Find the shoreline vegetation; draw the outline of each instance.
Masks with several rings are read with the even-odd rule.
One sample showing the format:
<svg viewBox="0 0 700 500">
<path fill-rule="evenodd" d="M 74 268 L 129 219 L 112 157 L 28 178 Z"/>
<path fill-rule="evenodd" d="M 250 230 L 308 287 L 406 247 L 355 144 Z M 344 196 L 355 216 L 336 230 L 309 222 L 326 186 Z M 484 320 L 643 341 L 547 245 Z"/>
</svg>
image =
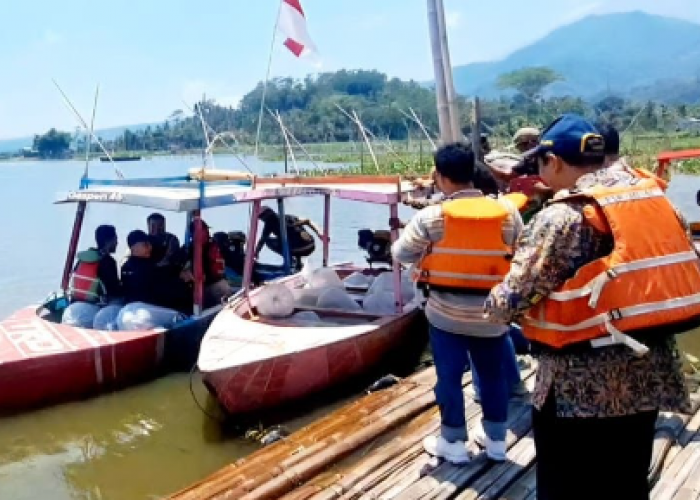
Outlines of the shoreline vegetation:
<svg viewBox="0 0 700 500">
<path fill-rule="evenodd" d="M 304 164 L 306 168 L 300 169 L 300 175 L 320 175 L 328 173 L 369 174 L 397 174 L 409 177 L 423 175 L 429 172 L 432 166 L 431 144 L 425 139 L 417 139 L 371 143 L 379 168 L 377 169 L 366 144 L 358 142 L 340 142 L 307 144 L 303 145 L 309 156 L 298 148 L 293 148 L 296 161 Z M 690 149 L 700 149 L 700 136 L 689 134 L 646 134 L 625 136 L 622 141 L 621 150 L 634 166 L 647 168 L 653 171 L 656 167 L 656 157 L 660 151 Z M 117 153 L 113 156 L 141 156 L 141 163 L 160 158 L 192 158 L 196 161 L 202 158 L 202 150 L 193 149 L 175 152 L 139 150 Z M 258 155 L 261 161 L 284 162 L 286 149 L 283 145 L 260 145 Z M 254 155 L 254 146 L 242 146 L 232 149 L 218 147 L 211 152 L 216 156 L 224 155 L 228 156 L 237 155 L 245 159 Z M 687 160 L 674 165 L 674 172 L 691 175 L 700 175 L 700 160 Z M 490 137 L 493 150 L 506 150 L 510 144 L 505 139 Z M 0 159 L 0 163 L 13 162 L 42 161 L 40 158 L 6 157 Z M 291 157 L 287 155 L 287 171 L 294 174 L 294 165 Z M 62 160 L 84 161 L 84 155 L 77 155 Z M 95 153 L 90 155 L 92 162 L 97 162 L 103 154 Z M 308 165 L 312 162 L 318 163 L 318 167 Z M 244 169 L 243 164 L 232 168 Z M 144 170 L 148 168 L 146 162 Z"/>
<path fill-rule="evenodd" d="M 319 162 L 343 165 L 350 172 L 416 175 L 427 173 L 431 164 L 431 146 L 424 133 L 435 137 L 438 123 L 434 89 L 414 81 L 403 81 L 376 71 L 340 70 L 299 79 L 277 78 L 268 81 L 263 118 L 257 133 L 264 86 L 262 82 L 244 96 L 236 107 L 224 106 L 204 97 L 188 113 L 179 108 L 160 124 L 122 130 L 99 141 L 116 157 L 134 155 L 147 159 L 163 156 L 201 156 L 208 144 L 215 154 L 253 155 L 256 140 L 260 145 L 258 158 L 269 161 L 284 161 L 286 140 L 292 144 L 294 157 L 299 161 L 319 161 L 315 174 L 327 168 Z M 596 123 L 611 124 L 622 132 L 622 152 L 637 166 L 654 169 L 656 154 L 665 150 L 700 148 L 700 103 L 637 102 L 610 94 L 588 101 L 576 96 L 552 94 L 549 90 L 554 83 L 567 80 L 547 67 L 529 67 L 501 75 L 497 83 L 503 93 L 499 98 L 480 100 L 480 131 L 487 133 L 493 150 L 502 150 L 508 146 L 515 131 L 524 126 L 544 127 L 562 113 L 577 113 Z M 77 129 L 72 133 L 51 129 L 45 134 L 35 136 L 32 146 L 9 156 L 33 159 L 84 159 L 88 143 L 84 131 Z M 460 95 L 457 104 L 464 136 L 471 137 L 474 102 Z M 676 171 L 700 175 L 700 161 L 687 161 L 676 167 Z M 103 156 L 103 152 L 94 140 L 88 144 L 93 157 Z M 375 166 L 364 136 L 369 136 L 379 167 Z M 289 171 L 293 170 L 292 154 L 287 153 Z"/>
</svg>

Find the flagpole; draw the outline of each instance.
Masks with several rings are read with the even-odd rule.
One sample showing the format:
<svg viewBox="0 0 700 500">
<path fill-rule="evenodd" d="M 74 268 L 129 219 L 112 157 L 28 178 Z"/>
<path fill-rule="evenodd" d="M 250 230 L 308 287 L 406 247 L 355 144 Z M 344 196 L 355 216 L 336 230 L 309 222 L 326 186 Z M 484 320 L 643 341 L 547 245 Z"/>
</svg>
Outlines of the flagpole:
<svg viewBox="0 0 700 500">
<path fill-rule="evenodd" d="M 256 136 L 255 149 L 254 156 L 257 157 L 260 137 L 262 120 L 264 111 L 266 94 L 268 82 L 270 77 L 271 67 L 274 50 L 281 12 L 283 0 L 279 0 L 279 4 L 278 11 L 272 37 L 269 55 L 265 81 L 264 81 L 258 122 Z"/>
</svg>

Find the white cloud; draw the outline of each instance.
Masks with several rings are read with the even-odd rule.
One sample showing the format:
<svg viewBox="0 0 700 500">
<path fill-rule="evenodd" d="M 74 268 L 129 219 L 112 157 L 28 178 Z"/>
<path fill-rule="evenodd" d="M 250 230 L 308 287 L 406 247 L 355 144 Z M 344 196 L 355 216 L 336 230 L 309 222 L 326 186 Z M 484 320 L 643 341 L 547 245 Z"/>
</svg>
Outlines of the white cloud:
<svg viewBox="0 0 700 500">
<path fill-rule="evenodd" d="M 456 28 L 460 26 L 462 19 L 462 14 L 457 11 L 449 11 L 445 13 L 445 23 L 448 28 Z"/>
</svg>

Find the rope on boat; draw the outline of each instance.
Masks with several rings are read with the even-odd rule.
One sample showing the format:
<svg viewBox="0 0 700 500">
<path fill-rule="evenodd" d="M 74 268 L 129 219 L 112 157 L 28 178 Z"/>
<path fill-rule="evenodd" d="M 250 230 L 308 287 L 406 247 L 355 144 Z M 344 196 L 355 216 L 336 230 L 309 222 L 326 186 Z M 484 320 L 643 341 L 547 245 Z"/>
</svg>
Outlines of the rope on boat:
<svg viewBox="0 0 700 500">
<path fill-rule="evenodd" d="M 198 365 L 195 363 L 190 371 L 189 378 L 189 387 L 192 398 L 196 405 L 201 411 L 205 415 L 211 419 L 220 423 L 223 423 L 225 419 L 222 417 L 213 415 L 204 408 L 197 398 L 193 386 L 193 381 L 195 372 L 198 371 Z"/>
</svg>

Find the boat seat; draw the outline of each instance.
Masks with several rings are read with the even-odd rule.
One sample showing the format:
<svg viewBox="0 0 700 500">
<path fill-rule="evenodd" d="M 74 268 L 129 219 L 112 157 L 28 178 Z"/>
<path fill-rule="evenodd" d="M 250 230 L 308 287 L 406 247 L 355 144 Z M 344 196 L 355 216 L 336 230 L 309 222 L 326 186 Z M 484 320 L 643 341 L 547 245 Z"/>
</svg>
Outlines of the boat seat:
<svg viewBox="0 0 700 500">
<path fill-rule="evenodd" d="M 337 316 L 375 320 L 384 316 L 369 313 L 362 311 L 351 311 L 336 309 L 307 306 L 302 307 L 296 307 L 294 312 L 308 311 L 317 313 L 320 316 L 324 315 L 331 316 Z"/>
</svg>

